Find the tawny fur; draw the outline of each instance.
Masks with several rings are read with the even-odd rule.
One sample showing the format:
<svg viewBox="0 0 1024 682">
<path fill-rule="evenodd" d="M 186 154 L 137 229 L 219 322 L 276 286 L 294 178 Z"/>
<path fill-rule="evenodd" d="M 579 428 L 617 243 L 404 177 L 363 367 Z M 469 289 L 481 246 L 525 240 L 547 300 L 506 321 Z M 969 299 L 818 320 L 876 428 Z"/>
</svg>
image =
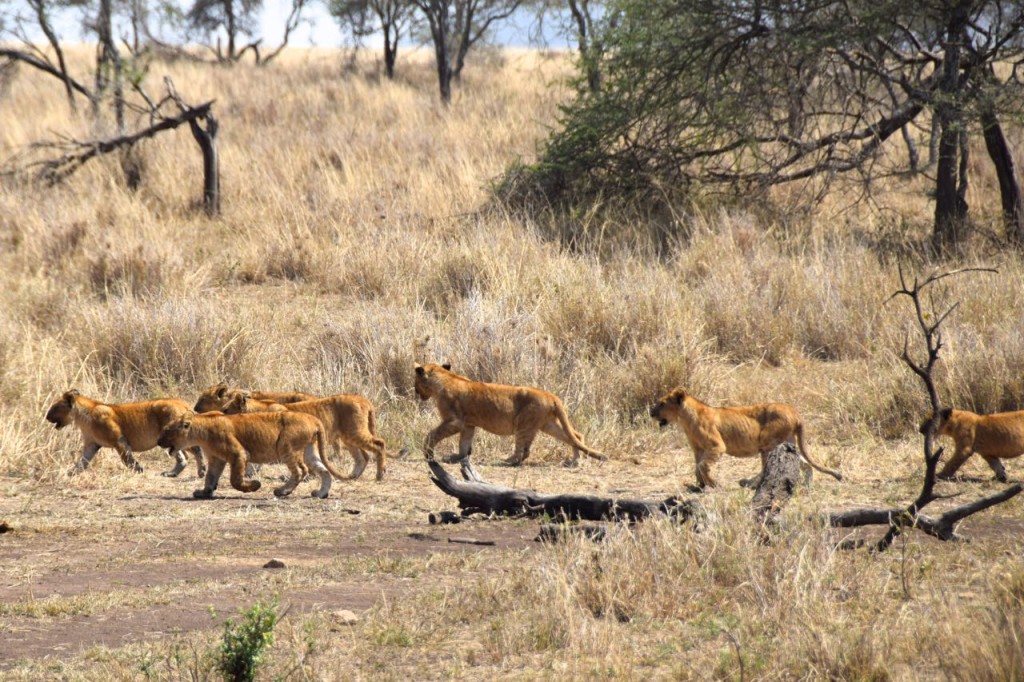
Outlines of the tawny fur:
<svg viewBox="0 0 1024 682">
<path fill-rule="evenodd" d="M 1000 482 L 1006 482 L 1007 478 L 1001 459 L 1012 459 L 1024 454 L 1024 411 L 1007 412 L 981 415 L 968 411 L 949 408 L 940 411 L 936 437 L 946 436 L 951 438 L 955 445 L 955 452 L 936 476 L 941 479 L 953 478 L 962 465 L 975 453 L 982 457 Z M 925 419 L 919 430 L 924 432 L 930 419 Z"/>
<path fill-rule="evenodd" d="M 231 486 L 242 492 L 252 492 L 260 489 L 260 481 L 244 481 L 246 463 L 281 463 L 287 466 L 291 475 L 284 486 L 275 490 L 275 495 L 284 496 L 292 492 L 301 478 L 303 462 L 321 476 L 321 489 L 313 493 L 316 497 L 326 497 L 330 487 L 331 477 L 344 478 L 327 462 L 323 461 L 322 454 L 325 450 L 325 435 L 323 426 L 318 419 L 309 415 L 285 412 L 226 415 L 215 413 L 194 414 L 187 413 L 168 426 L 160 436 L 159 443 L 166 447 L 183 447 L 200 446 L 209 459 L 205 488 L 194 492 L 194 497 L 211 497 L 225 466 L 229 465 Z"/>
<path fill-rule="evenodd" d="M 213 411 L 221 411 L 232 397 L 243 389 L 231 388 L 225 383 L 220 383 L 206 389 L 201 393 L 192 410 L 198 413 Z M 300 392 L 244 391 L 251 397 L 259 400 L 283 404 L 316 399 L 318 396 Z"/>
<path fill-rule="evenodd" d="M 165 427 L 190 410 L 184 400 L 166 399 L 131 403 L 109 404 L 85 397 L 76 390 L 69 390 L 54 402 L 48 410 L 45 418 L 59 429 L 74 423 L 83 436 L 83 446 L 80 458 L 70 473 L 75 474 L 85 470 L 98 450 L 104 447 L 115 448 L 126 466 L 138 472 L 143 470 L 134 457 L 134 453 L 146 451 L 157 447 L 158 438 Z M 176 460 L 176 467 L 164 474 L 175 477 L 185 467 L 186 459 L 180 448 L 168 451 Z M 206 470 L 201 453 L 196 448 L 193 452 L 197 464 L 198 474 L 201 478 Z"/>
<path fill-rule="evenodd" d="M 571 424 L 562 401 L 550 392 L 537 388 L 486 383 L 471 380 L 450 371 L 450 367 L 430 363 L 415 367 L 414 388 L 421 400 L 433 400 L 443 421 L 426 436 L 425 455 L 432 460 L 437 442 L 460 433 L 459 456 L 465 458 L 471 454 L 472 442 L 476 427 L 500 436 L 514 435 L 515 439 L 514 455 L 506 461 L 514 466 L 522 463 L 529 455 L 530 448 L 538 432 L 543 432 L 571 446 L 574 452 L 573 464 L 578 461 L 580 451 L 598 460 L 605 460 L 606 456 L 591 449 L 583 443 L 582 436 Z"/>
<path fill-rule="evenodd" d="M 386 470 L 386 460 L 385 441 L 378 437 L 376 430 L 375 408 L 368 399 L 357 395 L 339 394 L 319 399 L 288 403 L 283 405 L 253 398 L 243 391 L 238 391 L 224 407 L 225 414 L 250 413 L 285 410 L 313 415 L 324 424 L 327 440 L 334 444 L 336 454 L 344 446 L 354 458 L 354 464 L 350 478 L 355 480 L 361 476 L 369 461 L 368 452 L 373 453 L 377 465 L 376 480 L 382 480 Z"/>
<path fill-rule="evenodd" d="M 820 466 L 811 460 L 804 444 L 802 419 L 794 408 L 783 403 L 769 403 L 732 407 L 711 407 L 691 396 L 682 388 L 677 388 L 661 397 L 649 412 L 663 427 L 673 422 L 683 430 L 694 452 L 698 488 L 717 486 L 710 469 L 723 453 L 738 457 L 763 456 L 783 442 L 796 442 L 804 461 L 813 468 L 842 480 L 839 472 Z"/>
</svg>

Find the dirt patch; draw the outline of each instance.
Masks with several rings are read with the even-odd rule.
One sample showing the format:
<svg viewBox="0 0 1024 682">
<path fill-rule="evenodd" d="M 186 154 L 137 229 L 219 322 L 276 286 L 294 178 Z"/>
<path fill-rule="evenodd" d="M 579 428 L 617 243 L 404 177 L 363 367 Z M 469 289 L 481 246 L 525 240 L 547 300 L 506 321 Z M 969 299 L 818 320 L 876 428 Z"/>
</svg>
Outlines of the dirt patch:
<svg viewBox="0 0 1024 682">
<path fill-rule="evenodd" d="M 398 597 L 437 584 L 427 566 L 450 557 L 455 561 L 479 556 L 478 564 L 487 565 L 486 555 L 529 550 L 535 546 L 536 521 L 477 521 L 448 526 L 428 526 L 425 514 L 410 513 L 407 520 L 389 519 L 367 499 L 325 502 L 301 498 L 285 501 L 229 495 L 211 502 L 196 502 L 186 497 L 138 494 L 106 499 L 91 495 L 57 495 L 30 501 L 0 500 L 0 512 L 12 528 L 0 542 L 0 669 L 22 660 L 52 656 L 62 659 L 96 646 L 117 647 L 130 642 L 213 628 L 261 598 L 275 597 L 293 613 L 340 609 L 363 612 L 383 597 Z M 450 542 L 448 538 L 471 538 L 494 542 L 493 547 Z M 262 568 L 272 558 L 284 562 L 284 569 Z M 368 511 L 351 514 L 355 502 Z"/>
</svg>

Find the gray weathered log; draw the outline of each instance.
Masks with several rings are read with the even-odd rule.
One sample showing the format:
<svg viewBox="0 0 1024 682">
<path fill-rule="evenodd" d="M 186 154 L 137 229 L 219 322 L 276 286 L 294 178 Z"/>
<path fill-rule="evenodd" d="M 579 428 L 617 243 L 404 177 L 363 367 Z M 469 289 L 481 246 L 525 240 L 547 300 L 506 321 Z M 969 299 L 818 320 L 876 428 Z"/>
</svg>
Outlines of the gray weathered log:
<svg viewBox="0 0 1024 682">
<path fill-rule="evenodd" d="M 604 523 L 588 524 L 572 524 L 561 523 L 557 524 L 543 524 L 540 528 L 538 534 L 535 538 L 536 542 L 558 543 L 573 537 L 583 537 L 595 541 L 603 541 L 607 534 L 608 525 Z"/>
<path fill-rule="evenodd" d="M 533 517 L 546 516 L 570 520 L 624 520 L 633 521 L 664 514 L 683 521 L 702 511 L 702 506 L 695 500 L 679 500 L 671 498 L 661 501 L 610 498 L 588 495 L 543 495 L 531 490 L 510 488 L 486 483 L 479 480 L 461 481 L 455 479 L 437 460 L 428 460 L 432 481 L 445 493 L 458 499 L 464 517 L 475 513 Z M 479 476 L 474 471 L 469 475 Z"/>
<path fill-rule="evenodd" d="M 762 472 L 752 502 L 752 508 L 755 518 L 764 526 L 769 526 L 774 524 L 779 513 L 792 496 L 801 478 L 801 459 L 795 445 L 787 442 L 779 445 L 764 455 Z"/>
</svg>

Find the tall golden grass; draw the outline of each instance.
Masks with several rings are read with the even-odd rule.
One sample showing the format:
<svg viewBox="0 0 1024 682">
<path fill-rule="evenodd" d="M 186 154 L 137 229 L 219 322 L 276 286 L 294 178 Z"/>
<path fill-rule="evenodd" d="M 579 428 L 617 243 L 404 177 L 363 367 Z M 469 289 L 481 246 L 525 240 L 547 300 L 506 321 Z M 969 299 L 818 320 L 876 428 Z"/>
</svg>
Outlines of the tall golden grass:
<svg viewBox="0 0 1024 682">
<path fill-rule="evenodd" d="M 143 144 L 146 171 L 141 190 L 128 191 L 112 158 L 94 161 L 61 186 L 0 183 L 0 475 L 32 490 L 59 484 L 77 446 L 76 434 L 56 433 L 41 419 L 50 400 L 70 386 L 109 402 L 194 394 L 217 380 L 259 388 L 362 393 L 377 403 L 389 448 L 417 450 L 434 417 L 415 406 L 410 373 L 416 361 L 443 360 L 476 379 L 543 386 L 563 397 L 578 428 L 602 451 L 671 466 L 675 474 L 659 482 L 667 495 L 692 480 L 692 461 L 675 434 L 657 434 L 645 411 L 658 394 L 680 383 L 710 404 L 776 400 L 794 403 L 808 420 L 811 446 L 825 463 L 841 464 L 849 484 L 823 483 L 789 511 L 777 543 L 764 547 L 749 530 L 741 492 L 711 496 L 721 522 L 699 535 L 660 522 L 619 531 L 605 544 L 572 543 L 519 557 L 496 554 L 497 564 L 456 585 L 379 606 L 352 635 L 327 634 L 329 645 L 303 663 L 309 675 L 342 678 L 336 664 L 368 677 L 775 678 L 877 679 L 930 677 L 1009 679 L 1024 675 L 1020 644 L 1023 573 L 1005 538 L 950 549 L 915 538 L 883 558 L 835 551 L 835 536 L 807 521 L 815 509 L 854 501 L 895 503 L 912 494 L 919 465 L 914 430 L 926 407 L 918 382 L 897 359 L 905 338 L 916 341 L 908 305 L 892 300 L 898 262 L 910 273 L 994 264 L 999 274 L 956 277 L 938 292 L 938 305 L 960 304 L 946 324 L 938 381 L 945 402 L 981 412 L 1024 407 L 1023 260 L 980 237 L 958 256 L 939 260 L 926 253 L 930 204 L 920 181 L 890 180 L 875 187 L 875 202 L 850 203 L 842 192 L 809 214 L 787 215 L 781 191 L 776 207 L 716 206 L 711 199 L 679 217 L 672 230 L 640 224 L 631 232 L 612 216 L 579 215 L 572 245 L 561 239 L 566 225 L 485 211 L 488 184 L 516 159 L 530 160 L 568 94 L 566 60 L 511 50 L 467 73 L 449 110 L 438 104 L 427 54 L 406 55 L 395 83 L 382 79 L 369 58 L 349 73 L 331 52 L 295 51 L 271 68 L 155 63 L 150 82 L 167 73 L 192 103 L 213 98 L 221 126 L 223 216 L 209 219 L 198 206 L 202 159 L 185 129 Z M 87 137 L 95 124 L 70 116 L 58 83 L 22 69 L 1 97 L 0 154 L 10 156 L 55 132 Z M 998 220 L 993 176 L 978 162 L 969 201 L 983 226 Z M 90 675 L 130 676 L 135 650 L 82 664 Z M 299 630 L 271 664 L 283 672 L 304 645 Z M 479 457 L 504 457 L 507 442 L 483 438 Z M 534 457 L 547 462 L 562 446 L 542 441 Z M 172 660 L 174 651 L 156 643 L 143 653 Z M 998 513 L 1021 516 L 1016 501 Z"/>
</svg>

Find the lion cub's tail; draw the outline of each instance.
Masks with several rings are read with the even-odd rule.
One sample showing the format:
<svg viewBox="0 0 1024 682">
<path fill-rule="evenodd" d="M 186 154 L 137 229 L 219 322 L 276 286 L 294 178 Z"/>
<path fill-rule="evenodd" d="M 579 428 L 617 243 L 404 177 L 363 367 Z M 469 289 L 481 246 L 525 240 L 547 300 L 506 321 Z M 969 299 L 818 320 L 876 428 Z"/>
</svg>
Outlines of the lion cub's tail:
<svg viewBox="0 0 1024 682">
<path fill-rule="evenodd" d="M 803 435 L 803 423 L 798 423 L 794 431 L 801 455 L 806 462 L 813 468 L 823 473 L 830 475 L 839 481 L 843 480 L 842 475 L 839 471 L 833 470 L 819 465 L 811 459 L 807 451 Z"/>
<path fill-rule="evenodd" d="M 348 477 L 343 475 L 334 468 L 328 456 L 326 444 L 325 430 L 321 423 L 316 432 L 317 446 L 321 460 L 328 472 L 337 480 L 347 480 Z"/>
<path fill-rule="evenodd" d="M 573 445 L 575 447 L 584 452 L 590 457 L 599 461 L 606 461 L 608 456 L 591 449 L 583 443 L 576 437 L 574 429 L 569 421 L 567 413 L 564 406 L 560 400 L 556 398 L 554 406 L 556 415 L 560 425 Z"/>
</svg>

